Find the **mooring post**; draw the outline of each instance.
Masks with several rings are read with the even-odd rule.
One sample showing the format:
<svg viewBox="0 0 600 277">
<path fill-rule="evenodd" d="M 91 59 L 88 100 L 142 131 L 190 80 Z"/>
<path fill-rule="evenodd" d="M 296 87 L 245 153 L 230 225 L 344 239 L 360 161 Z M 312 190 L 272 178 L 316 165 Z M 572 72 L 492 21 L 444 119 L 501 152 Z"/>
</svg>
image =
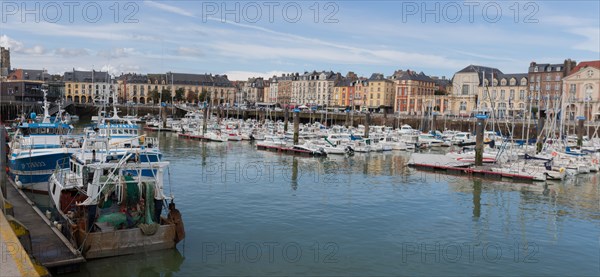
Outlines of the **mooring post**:
<svg viewBox="0 0 600 277">
<path fill-rule="evenodd" d="M 293 121 L 294 127 L 294 131 L 293 142 L 295 145 L 299 143 L 299 126 L 300 116 L 299 111 L 300 110 L 296 109 L 294 111 L 294 117 Z"/>
<path fill-rule="evenodd" d="M 542 151 L 543 145 L 543 131 L 545 123 L 546 116 L 545 115 L 545 111 L 541 110 L 539 111 L 538 122 L 536 132 L 536 153 L 538 153 Z"/>
<path fill-rule="evenodd" d="M 350 112 L 348 111 L 346 111 L 345 126 L 347 129 L 349 126 L 350 116 Z"/>
<path fill-rule="evenodd" d="M 371 120 L 370 113 L 371 112 L 367 113 L 366 112 L 365 119 L 365 125 L 364 136 L 365 138 L 369 138 L 370 121 Z"/>
<path fill-rule="evenodd" d="M 583 142 L 584 126 L 585 118 L 584 116 L 581 116 L 576 119 L 578 119 L 577 132 L 577 146 L 582 148 Z"/>
<path fill-rule="evenodd" d="M 202 135 L 204 135 L 205 134 L 207 130 L 208 116 L 208 108 L 206 104 L 207 103 L 205 103 L 203 111 L 204 114 L 203 119 L 203 124 Z"/>
<path fill-rule="evenodd" d="M 289 110 L 287 106 L 284 110 L 284 132 L 287 132 L 288 131 L 289 115 Z"/>
<path fill-rule="evenodd" d="M 485 120 L 488 116 L 481 114 L 476 116 L 477 117 L 477 121 L 475 129 L 476 131 L 476 137 L 475 158 L 475 164 L 476 166 L 480 166 L 482 165 L 483 157 L 483 150 L 484 146 L 483 141 L 484 126 Z"/>
</svg>

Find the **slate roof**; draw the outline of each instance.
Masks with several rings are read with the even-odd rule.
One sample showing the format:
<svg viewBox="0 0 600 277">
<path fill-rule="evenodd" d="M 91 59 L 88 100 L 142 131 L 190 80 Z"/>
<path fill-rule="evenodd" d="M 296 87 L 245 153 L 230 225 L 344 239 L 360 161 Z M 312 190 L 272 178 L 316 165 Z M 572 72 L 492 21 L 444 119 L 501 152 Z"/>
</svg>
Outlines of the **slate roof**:
<svg viewBox="0 0 600 277">
<path fill-rule="evenodd" d="M 161 85 L 163 81 L 167 84 L 171 84 L 172 81 L 174 85 L 183 85 L 206 86 L 231 87 L 233 86 L 226 75 L 199 74 L 179 73 L 168 73 L 162 74 L 149 74 L 147 75 L 153 85 L 157 80 Z"/>
<path fill-rule="evenodd" d="M 111 77 L 108 72 L 96 71 L 78 71 L 73 69 L 73 72 L 65 72 L 63 76 L 63 81 L 68 82 L 89 82 L 87 83 L 96 82 L 110 82 Z M 94 80 L 92 80 L 92 75 L 93 77 Z"/>
<path fill-rule="evenodd" d="M 390 77 L 394 80 L 410 80 L 417 81 L 430 82 L 434 82 L 434 80 L 430 77 L 424 74 L 423 72 L 417 73 L 414 71 L 408 70 L 404 71 L 402 70 L 398 70 L 394 72 L 394 74 Z"/>
</svg>

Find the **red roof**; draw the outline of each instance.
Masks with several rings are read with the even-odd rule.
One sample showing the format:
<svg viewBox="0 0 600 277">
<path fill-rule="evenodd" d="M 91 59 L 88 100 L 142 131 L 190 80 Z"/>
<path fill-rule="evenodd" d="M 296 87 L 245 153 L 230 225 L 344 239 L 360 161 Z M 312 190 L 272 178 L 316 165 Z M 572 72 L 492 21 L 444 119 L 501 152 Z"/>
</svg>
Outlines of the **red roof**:
<svg viewBox="0 0 600 277">
<path fill-rule="evenodd" d="M 570 75 L 571 75 L 578 72 L 583 68 L 588 67 L 594 67 L 598 69 L 600 69 L 600 60 L 596 60 L 598 61 L 587 61 L 581 62 L 572 70 Z"/>
</svg>

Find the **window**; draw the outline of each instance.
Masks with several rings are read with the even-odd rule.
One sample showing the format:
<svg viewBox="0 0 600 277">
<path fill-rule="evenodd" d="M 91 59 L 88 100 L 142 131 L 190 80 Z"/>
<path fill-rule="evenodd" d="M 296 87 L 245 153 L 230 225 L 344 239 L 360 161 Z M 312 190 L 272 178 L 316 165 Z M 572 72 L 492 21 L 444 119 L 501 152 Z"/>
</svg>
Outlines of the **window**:
<svg viewBox="0 0 600 277">
<path fill-rule="evenodd" d="M 496 90 L 492 90 L 491 99 L 494 100 L 495 100 L 497 95 L 496 94 Z"/>
<path fill-rule="evenodd" d="M 560 81 L 561 77 L 560 78 L 560 74 L 557 73 L 555 76 L 555 81 Z"/>
<path fill-rule="evenodd" d="M 525 90 L 520 90 L 519 100 L 520 98 L 521 100 L 525 98 Z"/>
<path fill-rule="evenodd" d="M 505 90 L 501 90 L 500 99 L 503 100 L 505 99 Z"/>
<path fill-rule="evenodd" d="M 467 107 L 467 103 L 463 101 L 463 102 L 460 103 L 460 110 L 462 111 L 466 111 Z"/>
<path fill-rule="evenodd" d="M 515 91 L 516 90 L 512 89 L 511 88 L 510 93 L 509 99 L 515 99 Z"/>
<path fill-rule="evenodd" d="M 516 85 L 516 80 L 515 79 L 511 79 L 510 81 L 510 85 L 512 86 Z"/>
<path fill-rule="evenodd" d="M 527 79 L 523 78 L 522 80 L 521 78 L 521 86 L 526 86 L 527 84 Z"/>
<path fill-rule="evenodd" d="M 462 95 L 468 95 L 469 93 L 469 85 L 467 84 L 463 84 L 462 89 Z"/>
<path fill-rule="evenodd" d="M 575 93 L 576 91 L 576 84 L 570 84 L 569 92 L 571 93 Z"/>
<path fill-rule="evenodd" d="M 505 86 L 507 83 L 505 79 L 502 79 L 501 84 L 503 86 Z"/>
</svg>

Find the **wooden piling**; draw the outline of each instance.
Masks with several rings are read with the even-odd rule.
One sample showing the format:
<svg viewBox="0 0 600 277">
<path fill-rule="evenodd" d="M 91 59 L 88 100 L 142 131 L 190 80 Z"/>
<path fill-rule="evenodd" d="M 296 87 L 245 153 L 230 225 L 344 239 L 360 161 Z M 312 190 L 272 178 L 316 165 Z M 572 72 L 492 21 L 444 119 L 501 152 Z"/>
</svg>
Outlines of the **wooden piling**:
<svg viewBox="0 0 600 277">
<path fill-rule="evenodd" d="M 580 147 L 583 145 L 583 141 L 584 127 L 585 117 L 578 117 L 577 134 L 577 146 Z"/>
<path fill-rule="evenodd" d="M 294 131 L 293 142 L 294 144 L 298 144 L 299 142 L 299 126 L 300 116 L 299 112 L 295 111 L 294 113 L 294 117 L 293 121 L 294 125 Z"/>
<path fill-rule="evenodd" d="M 485 121 L 486 116 L 484 115 L 480 115 L 478 116 L 477 117 L 476 130 L 476 134 L 475 161 L 475 165 L 477 166 L 481 166 L 483 161 L 483 137 Z"/>
<path fill-rule="evenodd" d="M 371 118 L 371 114 L 369 113 L 368 112 L 365 116 L 365 125 L 364 136 L 365 138 L 369 138 L 369 133 Z"/>
<path fill-rule="evenodd" d="M 288 131 L 289 115 L 289 110 L 287 106 L 284 110 L 284 132 L 287 132 Z"/>
</svg>

